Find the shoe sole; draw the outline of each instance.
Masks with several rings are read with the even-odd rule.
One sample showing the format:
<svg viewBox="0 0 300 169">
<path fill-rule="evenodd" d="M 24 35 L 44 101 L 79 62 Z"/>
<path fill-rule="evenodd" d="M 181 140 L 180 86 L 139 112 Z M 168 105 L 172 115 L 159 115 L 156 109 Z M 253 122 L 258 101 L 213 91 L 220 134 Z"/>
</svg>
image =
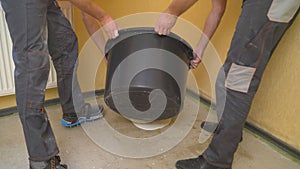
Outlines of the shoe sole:
<svg viewBox="0 0 300 169">
<path fill-rule="evenodd" d="M 94 121 L 98 119 L 101 119 L 103 116 L 102 112 L 104 111 L 101 111 L 99 115 L 88 118 L 82 117 L 78 119 L 75 123 L 71 123 L 71 124 L 65 120 L 63 119 L 61 120 L 61 124 L 66 127 L 74 127 L 86 122 Z"/>
<path fill-rule="evenodd" d="M 175 169 L 187 169 L 180 166 L 175 165 Z"/>
</svg>

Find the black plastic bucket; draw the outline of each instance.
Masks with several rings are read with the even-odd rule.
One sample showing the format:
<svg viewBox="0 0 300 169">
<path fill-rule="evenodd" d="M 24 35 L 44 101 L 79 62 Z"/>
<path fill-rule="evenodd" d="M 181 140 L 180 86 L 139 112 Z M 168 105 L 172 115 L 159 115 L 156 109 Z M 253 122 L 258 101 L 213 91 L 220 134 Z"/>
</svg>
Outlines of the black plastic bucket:
<svg viewBox="0 0 300 169">
<path fill-rule="evenodd" d="M 143 122 L 147 122 L 166 119 L 176 116 L 180 113 L 184 100 L 185 86 L 188 73 L 190 60 L 194 57 L 190 45 L 178 36 L 172 33 L 167 36 L 160 36 L 155 32 L 153 28 L 142 28 L 132 28 L 119 31 L 119 37 L 113 40 L 109 40 L 105 49 L 106 56 L 108 60 L 108 65 L 104 98 L 106 105 L 116 112 L 134 121 Z M 160 106 L 149 102 L 149 96 L 153 101 L 157 98 L 163 98 L 162 93 L 158 92 L 150 94 L 154 89 L 159 89 L 164 93 L 166 100 L 164 108 L 162 112 Z M 152 112 L 160 111 L 158 115 L 152 115 L 147 112 L 151 107 Z M 173 73 L 168 72 L 169 69 Z M 158 99 L 157 103 L 161 102 Z M 134 108 L 138 111 L 133 111 Z M 115 79 L 113 83 L 113 78 Z"/>
</svg>

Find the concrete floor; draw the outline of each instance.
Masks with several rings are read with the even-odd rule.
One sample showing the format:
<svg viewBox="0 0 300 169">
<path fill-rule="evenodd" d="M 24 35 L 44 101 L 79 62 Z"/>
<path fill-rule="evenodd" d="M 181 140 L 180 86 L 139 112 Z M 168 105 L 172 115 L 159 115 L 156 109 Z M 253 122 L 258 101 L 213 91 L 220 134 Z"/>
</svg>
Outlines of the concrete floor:
<svg viewBox="0 0 300 169">
<path fill-rule="evenodd" d="M 183 140 L 173 148 L 168 151 L 153 157 L 133 159 L 116 155 L 104 150 L 91 139 L 88 136 L 84 129 L 84 125 L 73 128 L 66 128 L 60 125 L 60 119 L 62 115 L 60 105 L 46 107 L 60 150 L 60 153 L 63 163 L 67 163 L 70 169 L 173 169 L 176 160 L 186 158 L 195 157 L 202 153 L 208 145 L 210 140 L 203 144 L 198 144 L 199 131 L 199 125 L 202 121 L 201 116 L 198 116 L 191 130 Z M 276 151 L 266 143 L 257 138 L 245 130 L 243 142 L 240 145 L 233 164 L 233 169 L 300 169 L 299 161 L 293 161 Z M 16 113 L 12 115 L 0 118 L 0 169 L 28 169 L 27 153 L 20 121 Z M 142 131 L 134 127 L 130 122 L 107 108 L 105 111 L 105 120 L 117 131 L 131 137 L 150 137 L 163 132 L 165 130 L 150 131 Z M 104 119 L 84 124 L 95 128 L 99 124 L 103 124 Z M 200 106 L 200 112 L 207 113 L 207 108 Z M 146 147 L 140 151 L 145 151 L 150 147 Z M 104 141 L 107 136 L 103 136 Z M 137 151 L 135 148 L 133 151 Z"/>
</svg>

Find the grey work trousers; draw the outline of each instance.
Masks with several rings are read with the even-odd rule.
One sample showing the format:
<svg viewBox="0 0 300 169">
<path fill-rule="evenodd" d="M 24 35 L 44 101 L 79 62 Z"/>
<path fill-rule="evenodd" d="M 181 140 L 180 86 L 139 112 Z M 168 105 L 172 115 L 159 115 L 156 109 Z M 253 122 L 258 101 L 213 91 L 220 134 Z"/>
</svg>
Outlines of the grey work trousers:
<svg viewBox="0 0 300 169">
<path fill-rule="evenodd" d="M 216 83 L 217 112 L 220 118 L 220 122 L 215 134 L 209 146 L 203 154 L 204 158 L 213 165 L 223 168 L 231 168 L 234 156 L 241 138 L 244 125 L 250 109 L 253 98 L 259 86 L 263 73 L 272 54 L 280 40 L 299 12 L 299 5 L 297 8 L 297 12 L 293 15 L 293 19 L 287 22 L 281 22 L 271 21 L 267 15 L 273 0 L 245 0 L 243 3 L 242 9 L 226 60 L 219 73 Z"/>
<path fill-rule="evenodd" d="M 22 124 L 30 160 L 37 161 L 41 161 L 49 159 L 59 152 L 54 135 L 45 111 L 43 107 L 44 102 L 45 90 L 49 73 L 49 53 L 54 64 L 57 75 L 58 90 L 63 112 L 63 118 L 77 118 L 74 106 L 82 107 L 84 103 L 80 89 L 77 81 L 77 77 L 73 73 L 76 69 L 78 54 L 78 45 L 77 38 L 69 22 L 66 18 L 55 0 L 0 0 L 6 15 L 6 19 L 12 40 L 13 44 L 13 58 L 15 65 L 15 71 L 14 75 L 15 81 L 16 97 L 19 114 Z"/>
</svg>

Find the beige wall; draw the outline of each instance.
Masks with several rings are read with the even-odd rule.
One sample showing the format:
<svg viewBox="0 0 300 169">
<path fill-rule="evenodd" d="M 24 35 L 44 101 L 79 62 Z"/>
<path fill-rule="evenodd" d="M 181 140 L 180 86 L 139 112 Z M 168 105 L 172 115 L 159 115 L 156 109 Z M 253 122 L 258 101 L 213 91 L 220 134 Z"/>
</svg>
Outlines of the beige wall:
<svg viewBox="0 0 300 169">
<path fill-rule="evenodd" d="M 300 18 L 299 15 L 295 22 L 282 39 L 279 45 L 273 55 L 263 77 L 261 85 L 254 100 L 249 119 L 252 122 L 272 134 L 300 150 L 300 84 L 300 70 L 299 72 L 300 62 L 298 61 L 300 54 L 299 46 L 300 44 Z"/>
<path fill-rule="evenodd" d="M 12 107 L 16 106 L 15 95 L 10 95 L 8 96 L 3 96 L 1 97 L 0 95 L 0 109 L 3 109 Z M 55 88 L 51 89 L 46 90 L 46 94 L 45 95 L 46 100 L 57 98 L 58 98 L 58 96 L 57 89 Z"/>
</svg>

